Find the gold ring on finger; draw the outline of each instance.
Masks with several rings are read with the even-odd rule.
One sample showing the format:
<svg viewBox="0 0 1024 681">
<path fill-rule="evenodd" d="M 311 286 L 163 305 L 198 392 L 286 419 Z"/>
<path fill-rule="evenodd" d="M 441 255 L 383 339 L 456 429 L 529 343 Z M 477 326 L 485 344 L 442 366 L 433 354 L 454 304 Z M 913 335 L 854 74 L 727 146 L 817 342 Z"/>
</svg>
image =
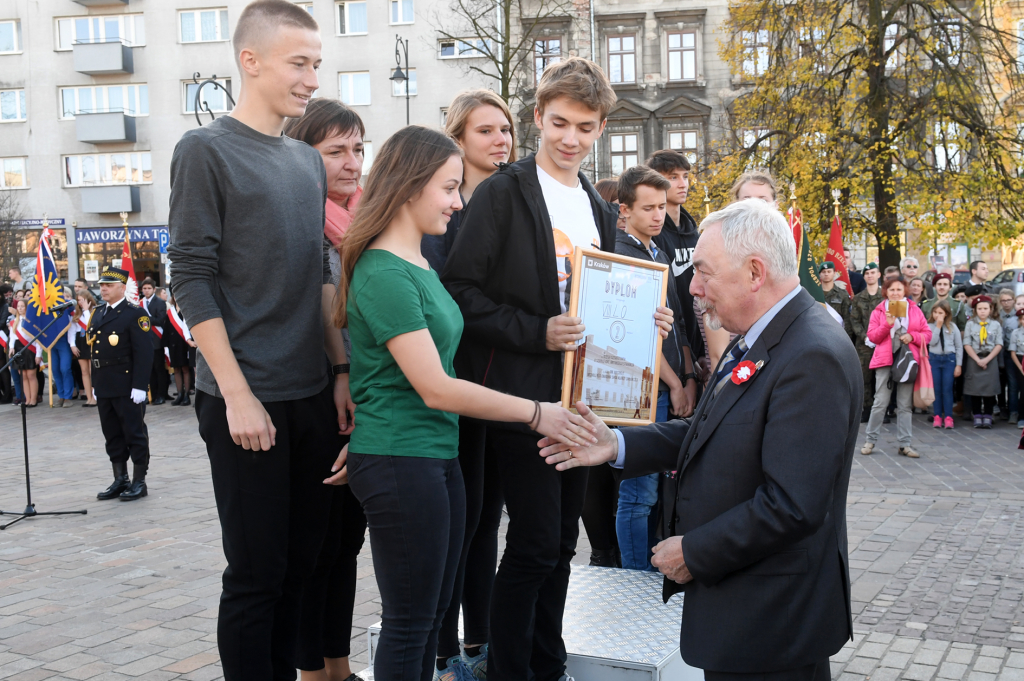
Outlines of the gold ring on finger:
<svg viewBox="0 0 1024 681">
<path fill-rule="evenodd" d="M 572 450 L 569 450 L 569 459 L 573 458 L 574 454 Z"/>
</svg>

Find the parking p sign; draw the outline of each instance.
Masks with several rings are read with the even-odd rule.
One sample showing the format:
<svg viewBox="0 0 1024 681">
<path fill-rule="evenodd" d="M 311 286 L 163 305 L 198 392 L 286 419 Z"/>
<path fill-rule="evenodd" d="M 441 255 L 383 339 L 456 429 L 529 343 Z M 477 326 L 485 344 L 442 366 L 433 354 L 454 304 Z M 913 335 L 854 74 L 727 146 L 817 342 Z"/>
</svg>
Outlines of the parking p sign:
<svg viewBox="0 0 1024 681">
<path fill-rule="evenodd" d="M 161 231 L 159 234 L 159 250 L 160 254 L 167 254 L 167 248 L 169 244 L 169 233 L 165 231 Z"/>
</svg>

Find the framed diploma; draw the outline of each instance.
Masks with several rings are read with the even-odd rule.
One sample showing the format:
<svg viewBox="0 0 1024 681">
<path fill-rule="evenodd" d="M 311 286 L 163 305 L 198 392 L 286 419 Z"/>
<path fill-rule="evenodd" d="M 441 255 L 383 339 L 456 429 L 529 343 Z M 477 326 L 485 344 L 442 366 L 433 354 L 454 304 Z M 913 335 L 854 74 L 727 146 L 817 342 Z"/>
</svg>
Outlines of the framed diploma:
<svg viewBox="0 0 1024 681">
<path fill-rule="evenodd" d="M 609 425 L 646 425 L 655 421 L 662 341 L 653 317 L 657 307 L 665 305 L 668 282 L 668 265 L 617 255 L 596 250 L 575 248 L 568 314 L 580 317 L 585 328 L 583 340 L 565 356 L 562 398 L 563 406 L 575 412 L 575 403 L 582 401 Z"/>
</svg>

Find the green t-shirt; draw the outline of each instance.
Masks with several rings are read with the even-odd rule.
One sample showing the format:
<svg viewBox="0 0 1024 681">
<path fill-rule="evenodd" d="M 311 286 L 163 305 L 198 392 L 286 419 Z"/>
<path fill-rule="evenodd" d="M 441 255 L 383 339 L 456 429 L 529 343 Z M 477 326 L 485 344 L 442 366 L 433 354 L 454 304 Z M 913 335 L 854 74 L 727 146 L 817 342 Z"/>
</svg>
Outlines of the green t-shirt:
<svg viewBox="0 0 1024 681">
<path fill-rule="evenodd" d="M 357 409 L 350 447 L 351 451 L 366 454 L 452 459 L 458 455 L 458 418 L 456 414 L 430 409 L 411 385 L 386 346 L 386 342 L 397 336 L 426 328 L 431 335 L 446 373 L 454 378 L 453 360 L 463 331 L 463 320 L 459 308 L 444 288 L 433 270 L 421 268 L 385 250 L 369 249 L 361 256 L 354 270 L 347 303 L 348 327 L 352 345 L 350 390 Z"/>
</svg>

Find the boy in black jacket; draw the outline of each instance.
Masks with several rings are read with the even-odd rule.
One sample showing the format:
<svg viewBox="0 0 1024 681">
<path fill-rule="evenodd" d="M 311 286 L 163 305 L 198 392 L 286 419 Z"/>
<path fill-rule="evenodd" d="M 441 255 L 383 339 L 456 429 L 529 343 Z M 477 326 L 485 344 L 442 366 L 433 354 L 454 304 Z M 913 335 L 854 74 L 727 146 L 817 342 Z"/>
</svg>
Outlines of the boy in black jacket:
<svg viewBox="0 0 1024 681">
<path fill-rule="evenodd" d="M 535 126 L 541 131 L 538 153 L 501 169 L 476 189 L 442 274 L 442 280 L 462 311 L 465 325 L 460 350 L 476 383 L 519 396 L 546 402 L 560 401 L 563 354 L 584 336 L 581 320 L 566 314 L 571 281 L 571 261 L 575 246 L 614 251 L 617 215 L 578 170 L 603 129 L 616 97 L 605 75 L 596 64 L 576 57 L 548 66 L 536 90 Z M 561 622 L 587 480 L 582 468 L 563 474 L 546 465 L 537 450 L 538 434 L 518 424 L 490 423 L 486 442 L 497 461 L 509 519 L 506 548 L 494 581 L 487 669 L 489 681 L 555 681 L 564 677 L 566 654 L 561 635 Z M 670 310 L 662 307 L 658 322 L 666 333 L 672 324 Z"/>
</svg>

